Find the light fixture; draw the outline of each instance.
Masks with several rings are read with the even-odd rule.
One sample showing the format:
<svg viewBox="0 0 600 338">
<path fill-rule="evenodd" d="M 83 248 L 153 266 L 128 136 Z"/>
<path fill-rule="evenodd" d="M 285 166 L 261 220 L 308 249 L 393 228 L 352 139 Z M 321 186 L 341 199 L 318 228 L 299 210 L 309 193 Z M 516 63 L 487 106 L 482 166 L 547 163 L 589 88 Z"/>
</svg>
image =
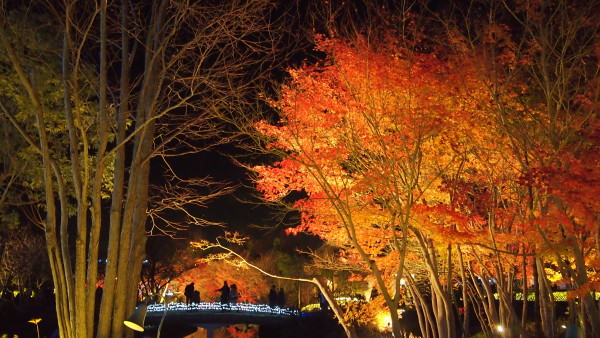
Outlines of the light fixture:
<svg viewBox="0 0 600 338">
<path fill-rule="evenodd" d="M 143 332 L 144 330 L 144 323 L 146 315 L 147 309 L 147 303 L 143 303 L 138 306 L 134 312 L 128 319 L 123 322 L 128 327 L 136 331 Z"/>
</svg>

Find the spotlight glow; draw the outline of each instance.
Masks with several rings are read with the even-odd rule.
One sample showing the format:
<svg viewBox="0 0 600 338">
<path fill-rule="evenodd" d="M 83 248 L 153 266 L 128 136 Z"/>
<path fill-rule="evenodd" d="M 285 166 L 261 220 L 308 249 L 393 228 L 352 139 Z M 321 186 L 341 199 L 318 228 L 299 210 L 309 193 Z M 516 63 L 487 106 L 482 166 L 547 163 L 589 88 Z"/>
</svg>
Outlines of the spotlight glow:
<svg viewBox="0 0 600 338">
<path fill-rule="evenodd" d="M 376 318 L 377 326 L 382 333 L 391 329 L 391 317 L 389 312 L 387 311 L 382 311 L 377 313 Z"/>
</svg>

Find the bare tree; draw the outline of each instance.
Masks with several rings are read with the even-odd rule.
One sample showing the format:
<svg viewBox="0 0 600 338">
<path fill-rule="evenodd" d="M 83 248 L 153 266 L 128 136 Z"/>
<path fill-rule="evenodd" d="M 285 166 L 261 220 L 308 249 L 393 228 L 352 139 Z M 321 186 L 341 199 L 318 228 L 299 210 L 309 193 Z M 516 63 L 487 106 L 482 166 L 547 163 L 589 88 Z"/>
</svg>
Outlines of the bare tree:
<svg viewBox="0 0 600 338">
<path fill-rule="evenodd" d="M 37 290 L 50 279 L 50 274 L 47 257 L 44 248 L 44 239 L 41 233 L 36 233 L 24 227 L 19 229 L 13 229 L 0 231 L 1 238 L 0 247 L 0 292 L 3 293 L 13 291 L 17 291 L 23 294 L 25 290 Z"/>
<path fill-rule="evenodd" d="M 48 24 L 59 36 L 62 46 L 54 46 L 60 67 L 56 73 L 64 99 L 58 110 L 49 105 L 36 81 L 35 68 L 49 66 L 43 58 L 31 59 L 23 47 L 22 30 L 9 20 L 8 5 L 0 13 L 0 46 L 18 80 L 35 120 L 20 121 L 8 111 L 3 111 L 27 141 L 39 154 L 43 179 L 46 243 L 56 291 L 56 306 L 60 336 L 65 337 L 92 337 L 94 332 L 95 285 L 97 278 L 101 228 L 107 225 L 109 237 L 105 283 L 96 335 L 100 337 L 119 337 L 125 335 L 123 321 L 135 304 L 138 280 L 129 276 L 139 276 L 145 249 L 151 159 L 158 156 L 165 160 L 171 156 L 204 150 L 228 139 L 216 116 L 237 114 L 249 104 L 248 96 L 257 82 L 267 77 L 269 67 L 277 63 L 278 34 L 270 14 L 274 8 L 268 0 L 253 1 L 235 0 L 215 3 L 175 0 L 132 2 L 124 0 L 110 3 L 105 0 L 81 2 L 67 0 L 52 4 L 34 4 L 20 17 L 21 23 L 40 12 L 52 13 Z M 51 127 L 56 119 L 66 126 L 62 135 L 68 140 L 67 149 L 53 146 L 58 140 Z M 181 210 L 182 194 L 179 189 L 175 197 L 160 201 L 164 207 Z M 214 196 L 227 192 L 223 185 L 213 186 L 209 195 Z M 186 184 L 172 183 L 171 187 L 189 187 L 196 181 Z M 187 201 L 203 205 L 206 199 L 198 198 Z M 184 179 L 170 167 L 171 177 Z M 203 223 L 199 218 L 189 215 L 193 223 Z M 71 256 L 71 238 L 76 245 Z M 110 203 L 110 215 L 103 212 Z"/>
</svg>

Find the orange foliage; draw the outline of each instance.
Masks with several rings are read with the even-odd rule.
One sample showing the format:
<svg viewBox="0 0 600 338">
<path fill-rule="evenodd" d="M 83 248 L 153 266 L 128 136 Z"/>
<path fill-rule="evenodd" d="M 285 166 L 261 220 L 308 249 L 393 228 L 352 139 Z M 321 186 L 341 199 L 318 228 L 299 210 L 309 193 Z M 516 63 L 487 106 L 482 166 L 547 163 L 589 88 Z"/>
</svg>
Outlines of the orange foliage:
<svg viewBox="0 0 600 338">
<path fill-rule="evenodd" d="M 253 269 L 233 266 L 225 261 L 209 261 L 211 262 L 198 264 L 196 267 L 185 272 L 179 277 L 173 280 L 171 287 L 177 296 L 182 296 L 185 286 L 194 281 L 195 285 L 195 289 L 200 291 L 201 301 L 218 301 L 221 293 L 216 291 L 220 288 L 226 279 L 229 285 L 236 284 L 240 296 L 238 302 L 262 303 L 259 299 L 263 297 L 267 294 L 269 285 L 263 275 Z"/>
<path fill-rule="evenodd" d="M 392 43 L 374 46 L 359 38 L 351 44 L 341 40 L 320 38 L 317 45 L 330 56 L 322 64 L 291 70 L 291 83 L 282 87 L 280 99 L 270 102 L 280 113 L 280 120 L 274 125 L 263 120 L 255 126 L 269 141 L 269 149 L 280 152 L 282 160 L 271 165 L 257 166 L 257 187 L 267 200 L 279 200 L 293 191 L 305 192 L 306 197 L 296 202 L 294 207 L 302 212 L 301 225 L 287 231 L 292 234 L 301 231 L 311 232 L 351 252 L 360 249 L 375 260 L 388 278 L 395 272 L 399 255 L 398 238 L 409 235 L 401 228 L 411 225 L 438 239 L 440 243 L 466 241 L 473 236 L 467 232 L 480 226 L 482 219 L 478 214 L 465 215 L 452 208 L 448 191 L 443 189 L 443 177 L 452 175 L 460 167 L 476 168 L 481 157 L 491 158 L 490 152 L 475 154 L 474 140 L 495 150 L 496 162 L 500 161 L 502 149 L 489 141 L 490 133 L 483 132 L 490 124 L 479 111 L 477 100 L 461 94 L 457 83 L 469 82 L 471 93 L 484 96 L 485 91 L 475 88 L 476 80 L 463 76 L 458 67 L 438 58 L 435 53 L 414 53 Z"/>
<path fill-rule="evenodd" d="M 488 75 L 495 69 L 480 68 L 487 60 L 466 59 L 447 54 L 441 59 L 437 53 L 418 53 L 404 49 L 393 41 L 377 46 L 359 38 L 351 43 L 337 39 L 318 38 L 318 48 L 329 56 L 323 63 L 290 70 L 291 82 L 281 88 L 281 97 L 270 104 L 280 112 L 280 120 L 273 124 L 263 120 L 255 126 L 268 140 L 268 148 L 282 157 L 274 164 L 255 167 L 257 188 L 267 200 L 279 201 L 293 191 L 302 192 L 304 197 L 294 203 L 294 207 L 301 212 L 301 224 L 287 232 L 311 232 L 344 249 L 346 257 L 362 268 L 371 269 L 374 261 L 390 287 L 400 258 L 399 239 L 406 238 L 409 250 L 405 257 L 411 271 L 422 269 L 424 250 L 418 250 L 420 235 L 435 247 L 432 257 L 441 261 L 449 244 L 460 244 L 466 264 L 475 275 L 505 280 L 504 271 L 515 271 L 513 276 L 522 276 L 523 254 L 537 253 L 547 260 L 548 254 L 567 253 L 575 246 L 582 247 L 587 265 L 599 260 L 590 235 L 598 231 L 600 206 L 600 124 L 593 115 L 586 115 L 585 121 L 575 116 L 565 128 L 582 137 L 580 141 L 553 149 L 544 129 L 551 122 L 545 104 L 531 99 L 533 89 L 525 82 L 495 74 L 505 91 L 501 97 L 492 96 Z M 507 26 L 495 25 L 485 32 L 482 44 L 493 44 L 498 51 L 500 68 L 507 72 L 532 64 L 531 54 L 518 55 Z M 584 94 L 574 97 L 574 103 L 587 113 L 598 104 Z M 464 50 L 464 40 L 457 35 L 452 42 Z M 526 149 L 519 143 L 523 138 L 530 142 Z M 594 275 L 586 286 L 596 283 Z M 528 259 L 527 269 L 531 269 L 532 259 Z"/>
</svg>

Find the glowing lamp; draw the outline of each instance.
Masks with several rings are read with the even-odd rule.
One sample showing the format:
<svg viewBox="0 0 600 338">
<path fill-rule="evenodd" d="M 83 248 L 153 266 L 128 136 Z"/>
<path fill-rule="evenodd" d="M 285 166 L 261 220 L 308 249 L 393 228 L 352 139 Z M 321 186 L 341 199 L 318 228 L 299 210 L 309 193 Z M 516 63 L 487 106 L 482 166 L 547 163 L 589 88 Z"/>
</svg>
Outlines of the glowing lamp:
<svg viewBox="0 0 600 338">
<path fill-rule="evenodd" d="M 133 314 L 126 320 L 124 322 L 125 325 L 130 328 L 136 331 L 143 332 L 144 330 L 144 323 L 146 315 L 147 309 L 147 305 L 144 303 L 137 307 Z"/>
</svg>

